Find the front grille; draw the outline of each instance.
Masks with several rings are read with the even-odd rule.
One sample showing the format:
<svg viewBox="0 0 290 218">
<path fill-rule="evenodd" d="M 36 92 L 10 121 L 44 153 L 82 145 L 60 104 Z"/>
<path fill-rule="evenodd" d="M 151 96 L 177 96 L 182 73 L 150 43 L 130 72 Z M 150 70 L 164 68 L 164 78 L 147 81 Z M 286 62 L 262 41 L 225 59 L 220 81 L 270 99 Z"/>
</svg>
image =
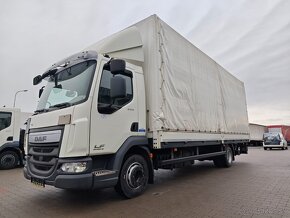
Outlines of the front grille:
<svg viewBox="0 0 290 218">
<path fill-rule="evenodd" d="M 28 142 L 28 158 L 27 160 L 28 166 L 30 170 L 34 175 L 43 176 L 49 176 L 53 173 L 58 161 L 59 154 L 61 142 L 61 137 L 59 142 L 52 142 L 48 143 L 38 142 L 40 143 L 34 142 Z M 39 133 L 34 131 L 33 135 L 37 134 Z M 39 134 L 42 134 L 41 131 Z M 44 132 L 47 133 L 49 132 Z"/>
<path fill-rule="evenodd" d="M 44 175 L 49 175 L 52 173 L 55 166 L 56 165 L 59 153 L 60 145 L 59 143 L 53 143 L 49 144 L 29 144 L 29 149 L 28 154 L 29 158 L 29 162 L 31 169 L 31 171 L 37 175 L 37 174 Z"/>
</svg>

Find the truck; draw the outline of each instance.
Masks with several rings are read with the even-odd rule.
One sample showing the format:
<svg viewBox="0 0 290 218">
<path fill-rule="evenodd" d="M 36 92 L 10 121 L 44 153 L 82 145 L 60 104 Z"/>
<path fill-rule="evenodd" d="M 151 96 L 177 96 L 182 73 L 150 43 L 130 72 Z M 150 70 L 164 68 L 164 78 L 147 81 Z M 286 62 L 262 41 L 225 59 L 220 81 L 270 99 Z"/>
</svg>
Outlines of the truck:
<svg viewBox="0 0 290 218">
<path fill-rule="evenodd" d="M 267 130 L 267 126 L 251 123 L 249 124 L 250 138 L 250 145 L 255 146 L 263 146 L 263 139 L 264 133 L 266 133 L 268 129 Z"/>
<path fill-rule="evenodd" d="M 18 165 L 23 165 L 24 149 L 23 150 L 24 143 L 23 139 L 24 135 L 24 124 L 28 118 L 32 113 L 21 112 L 20 108 L 8 108 L 2 107 L 4 108 L 0 108 L 0 169 L 10 169 L 15 167 Z"/>
<path fill-rule="evenodd" d="M 154 183 L 154 170 L 175 168 L 192 165 L 197 160 L 210 160 L 218 167 L 230 167 L 236 156 L 248 152 L 249 134 L 248 118 L 244 84 L 232 75 L 174 30 L 157 16 L 153 15 L 94 44 L 80 52 L 56 63 L 41 75 L 34 76 L 33 84 L 37 85 L 46 80 L 46 86 L 39 91 L 40 99 L 36 110 L 30 120 L 26 139 L 27 160 L 24 170 L 24 176 L 33 183 L 42 186 L 49 185 L 64 189 L 90 189 L 114 187 L 117 192 L 126 198 L 133 198 L 143 193 L 150 184 Z"/>
<path fill-rule="evenodd" d="M 268 127 L 268 132 L 271 133 L 275 132 L 280 133 L 282 133 L 284 139 L 287 141 L 288 145 L 290 144 L 290 126 L 286 125 L 271 125 L 269 126 Z"/>
</svg>

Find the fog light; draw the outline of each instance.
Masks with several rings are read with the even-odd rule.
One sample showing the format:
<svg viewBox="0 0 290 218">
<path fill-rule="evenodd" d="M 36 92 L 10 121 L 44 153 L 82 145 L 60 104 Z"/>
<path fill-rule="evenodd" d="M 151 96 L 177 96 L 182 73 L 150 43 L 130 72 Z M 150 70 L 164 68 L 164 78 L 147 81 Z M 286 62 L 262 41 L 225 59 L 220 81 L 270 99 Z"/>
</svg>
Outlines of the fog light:
<svg viewBox="0 0 290 218">
<path fill-rule="evenodd" d="M 61 167 L 61 170 L 65 172 L 72 173 L 80 173 L 85 171 L 87 167 L 87 163 L 85 162 L 73 162 L 71 163 L 63 163 Z"/>
</svg>

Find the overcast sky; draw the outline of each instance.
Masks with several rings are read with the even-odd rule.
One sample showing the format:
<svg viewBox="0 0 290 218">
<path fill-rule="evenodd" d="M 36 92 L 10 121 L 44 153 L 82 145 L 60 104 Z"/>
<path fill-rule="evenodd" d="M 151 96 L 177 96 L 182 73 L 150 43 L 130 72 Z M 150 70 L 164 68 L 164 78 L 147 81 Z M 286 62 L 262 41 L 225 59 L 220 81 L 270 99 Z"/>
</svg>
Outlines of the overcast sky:
<svg viewBox="0 0 290 218">
<path fill-rule="evenodd" d="M 249 117 L 250 122 L 265 124 L 290 124 L 290 0 L 182 0 L 148 0 L 144 1 L 128 0 L 88 0 L 84 1 L 78 0 L 25 0 L 9 0 L 0 2 L 0 106 L 12 107 L 15 91 L 23 89 L 29 89 L 28 93 L 18 93 L 16 105 L 24 111 L 34 111 L 38 100 L 38 92 L 39 86 L 32 87 L 32 79 L 36 74 L 41 74 L 54 63 L 85 48 L 101 39 L 153 14 L 157 15 L 221 65 L 245 83 Z"/>
</svg>

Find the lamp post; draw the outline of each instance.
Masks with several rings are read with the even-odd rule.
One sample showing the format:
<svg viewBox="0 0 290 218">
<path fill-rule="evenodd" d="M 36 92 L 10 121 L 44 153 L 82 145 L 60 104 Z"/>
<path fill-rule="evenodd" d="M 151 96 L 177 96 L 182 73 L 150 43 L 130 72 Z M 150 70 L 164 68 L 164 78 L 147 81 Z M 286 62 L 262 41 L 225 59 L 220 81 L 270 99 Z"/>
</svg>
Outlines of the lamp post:
<svg viewBox="0 0 290 218">
<path fill-rule="evenodd" d="M 15 93 L 15 94 L 13 108 L 15 107 L 15 106 L 17 94 L 21 92 L 27 92 L 29 90 L 20 90 Z"/>
</svg>

